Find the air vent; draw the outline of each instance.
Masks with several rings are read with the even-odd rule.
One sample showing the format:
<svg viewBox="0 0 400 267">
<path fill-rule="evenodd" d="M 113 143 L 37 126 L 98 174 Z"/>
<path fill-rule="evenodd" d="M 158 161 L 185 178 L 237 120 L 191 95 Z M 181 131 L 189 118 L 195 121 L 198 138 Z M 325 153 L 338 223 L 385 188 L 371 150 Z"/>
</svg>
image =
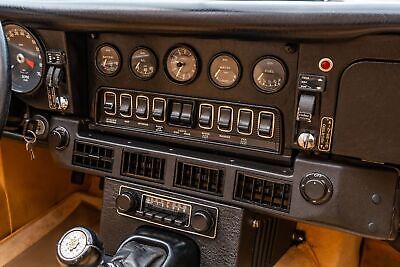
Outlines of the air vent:
<svg viewBox="0 0 400 267">
<path fill-rule="evenodd" d="M 281 211 L 288 212 L 289 210 L 291 190 L 291 185 L 287 183 L 282 183 L 270 180 L 265 177 L 258 177 L 240 172 L 237 172 L 236 178 L 235 193 L 234 198 L 237 200 L 251 203 L 259 205 L 265 207 Z"/>
<path fill-rule="evenodd" d="M 154 157 L 144 154 L 124 151 L 123 154 L 122 167 L 121 174 L 127 176 L 138 178 L 155 180 L 156 181 L 162 182 L 164 178 L 164 173 L 165 159 Z"/>
<path fill-rule="evenodd" d="M 175 186 L 216 195 L 222 195 L 223 189 L 223 184 L 224 174 L 223 170 L 217 169 L 196 165 L 191 164 L 177 161 L 177 164 L 175 176 Z"/>
<path fill-rule="evenodd" d="M 72 164 L 77 166 L 109 172 L 112 171 L 114 155 L 114 151 L 110 148 L 97 145 L 80 141 L 76 141 L 74 145 L 73 157 Z"/>
</svg>

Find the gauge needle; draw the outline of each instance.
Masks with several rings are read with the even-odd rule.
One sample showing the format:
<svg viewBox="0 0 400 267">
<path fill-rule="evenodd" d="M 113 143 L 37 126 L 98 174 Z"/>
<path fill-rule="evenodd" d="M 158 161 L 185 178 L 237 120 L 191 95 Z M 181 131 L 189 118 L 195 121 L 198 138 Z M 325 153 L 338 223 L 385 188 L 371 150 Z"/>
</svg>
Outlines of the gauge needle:
<svg viewBox="0 0 400 267">
<path fill-rule="evenodd" d="M 141 62 L 140 61 L 136 64 L 135 69 L 138 71 L 139 70 L 139 66 Z"/>
<path fill-rule="evenodd" d="M 178 70 L 177 74 L 176 72 L 176 77 L 178 77 L 183 67 L 182 65 Z"/>
<path fill-rule="evenodd" d="M 259 82 L 264 74 L 264 71 L 263 73 L 261 73 L 259 77 L 257 79 Z"/>
<path fill-rule="evenodd" d="M 103 67 L 105 67 L 107 63 L 107 58 L 106 58 L 103 63 Z"/>
<path fill-rule="evenodd" d="M 219 73 L 221 70 L 222 69 L 217 69 L 219 70 L 215 73 L 214 77 L 217 78 Z"/>
<path fill-rule="evenodd" d="M 32 69 L 34 69 L 35 63 L 35 62 L 29 59 L 25 58 L 25 61 L 28 66 Z"/>
</svg>

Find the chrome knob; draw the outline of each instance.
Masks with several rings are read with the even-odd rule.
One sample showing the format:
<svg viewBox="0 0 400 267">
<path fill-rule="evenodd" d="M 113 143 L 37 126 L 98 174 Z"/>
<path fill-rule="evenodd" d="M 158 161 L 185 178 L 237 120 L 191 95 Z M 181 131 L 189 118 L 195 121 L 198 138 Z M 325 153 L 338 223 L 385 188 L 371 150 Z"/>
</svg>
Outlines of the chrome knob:
<svg viewBox="0 0 400 267">
<path fill-rule="evenodd" d="M 301 133 L 298 137 L 297 142 L 299 146 L 303 149 L 308 150 L 313 149 L 315 146 L 315 138 L 313 134 L 309 133 Z"/>
</svg>

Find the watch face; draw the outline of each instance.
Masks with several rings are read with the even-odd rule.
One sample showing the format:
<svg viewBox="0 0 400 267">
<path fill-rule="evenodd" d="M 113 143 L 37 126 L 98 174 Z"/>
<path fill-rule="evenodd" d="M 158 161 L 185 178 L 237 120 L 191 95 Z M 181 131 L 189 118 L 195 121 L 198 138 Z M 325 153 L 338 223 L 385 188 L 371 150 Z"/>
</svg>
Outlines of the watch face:
<svg viewBox="0 0 400 267">
<path fill-rule="evenodd" d="M 81 255 L 87 250 L 87 246 L 88 242 L 86 234 L 82 231 L 78 230 L 74 230 L 66 234 L 59 244 L 59 253 L 64 259 L 71 260 L 78 258 Z"/>
</svg>

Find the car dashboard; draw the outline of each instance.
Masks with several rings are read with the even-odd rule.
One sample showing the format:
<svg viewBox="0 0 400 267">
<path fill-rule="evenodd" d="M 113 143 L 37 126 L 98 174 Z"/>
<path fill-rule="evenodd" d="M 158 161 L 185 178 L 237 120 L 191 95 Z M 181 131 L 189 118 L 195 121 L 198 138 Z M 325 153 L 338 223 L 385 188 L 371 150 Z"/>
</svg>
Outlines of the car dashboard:
<svg viewBox="0 0 400 267">
<path fill-rule="evenodd" d="M 9 48 L 13 96 L 5 135 L 19 139 L 33 132 L 41 145 L 48 146 L 54 159 L 68 169 L 102 177 L 104 185 L 101 232 L 107 254 L 112 255 L 122 241 L 141 224 L 154 225 L 190 236 L 199 244 L 202 266 L 257 266 L 254 259 L 263 258 L 263 247 L 255 241 L 261 233 L 253 231 L 263 219 L 270 223 L 266 231 L 284 247 L 288 242 L 279 230 L 293 227 L 293 222 L 305 222 L 333 228 L 372 239 L 395 240 L 399 228 L 398 172 L 400 149 L 397 143 L 400 135 L 398 78 L 400 74 L 400 6 L 396 3 L 302 2 L 270 1 L 71 1 L 14 1 L 0 2 L 0 15 Z M 230 254 L 221 258 L 220 245 Z M 281 255 L 278 248 L 269 255 Z M 246 234 L 252 240 L 247 247 Z"/>
</svg>

